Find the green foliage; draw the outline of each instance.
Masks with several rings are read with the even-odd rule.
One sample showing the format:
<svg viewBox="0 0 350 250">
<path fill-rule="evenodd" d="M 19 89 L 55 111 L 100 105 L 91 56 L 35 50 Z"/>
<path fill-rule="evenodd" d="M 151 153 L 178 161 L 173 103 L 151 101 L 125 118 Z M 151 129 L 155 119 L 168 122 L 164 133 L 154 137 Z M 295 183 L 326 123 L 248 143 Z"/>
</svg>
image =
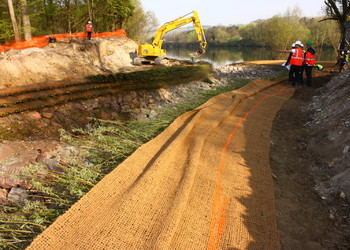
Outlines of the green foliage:
<svg viewBox="0 0 350 250">
<path fill-rule="evenodd" d="M 136 5 L 136 7 L 132 17 L 128 19 L 125 25 L 125 29 L 129 37 L 133 38 L 136 41 L 140 43 L 146 43 L 150 39 L 153 32 L 157 27 L 158 29 L 158 22 L 153 12 L 144 12 L 144 11 L 140 6 Z"/>
<path fill-rule="evenodd" d="M 67 0 L 32 0 L 28 2 L 28 7 L 33 36 L 36 36 L 74 32 L 80 32 L 85 31 L 85 25 L 91 16 L 94 27 L 94 32 L 98 32 L 113 31 L 119 28 L 125 28 L 130 38 L 135 38 L 139 40 L 147 39 L 149 31 L 155 27 L 156 23 L 155 16 L 151 13 L 145 13 L 142 9 L 140 2 L 137 0 L 107 0 L 109 1 L 99 0 L 93 1 L 89 0 L 85 1 Z M 13 30 L 6 1 L 0 1 L 0 44 L 13 39 Z M 19 1 L 14 1 L 17 20 L 21 19 L 22 14 L 18 5 Z M 91 7 L 91 13 L 88 12 Z M 20 26 L 20 31 L 23 32 Z"/>
<path fill-rule="evenodd" d="M 291 44 L 298 40 L 303 41 L 312 40 L 316 47 L 328 46 L 332 46 L 334 34 L 338 32 L 338 30 L 334 29 L 332 33 L 328 26 L 323 23 L 319 23 L 322 17 L 316 18 L 299 17 L 300 9 L 294 9 L 290 11 L 287 11 L 285 15 L 279 15 L 263 20 L 259 20 L 246 25 L 236 26 L 216 26 L 208 28 L 205 28 L 205 35 L 209 46 L 213 47 L 218 46 L 247 47 L 268 47 L 274 49 L 289 49 Z M 167 35 L 166 41 L 175 46 L 183 46 L 187 43 L 196 43 L 198 42 L 194 31 L 187 31 L 183 32 L 179 32 Z M 333 24 L 331 24 L 333 28 L 337 27 Z"/>
<path fill-rule="evenodd" d="M 5 40 L 10 40 L 13 36 L 13 31 L 7 4 L 6 5 L 6 1 L 0 1 L 0 41 Z"/>
<path fill-rule="evenodd" d="M 158 87 L 166 82 L 167 85 L 172 84 L 178 83 L 185 80 L 188 81 L 199 80 L 205 78 L 211 70 L 211 65 L 208 64 L 204 65 L 188 67 L 176 67 L 178 66 L 158 68 L 144 71 L 137 71 L 129 73 L 122 73 L 107 75 L 102 75 L 90 76 L 89 78 L 91 82 L 112 82 L 129 83 L 128 86 L 123 87 L 123 89 L 131 88 L 135 89 L 135 87 L 140 88 L 154 88 Z M 148 80 L 152 78 L 152 81 Z"/>
<path fill-rule="evenodd" d="M 106 0 L 108 6 L 109 4 L 109 10 L 110 10 L 112 14 L 116 15 L 120 20 L 126 19 L 132 15 L 135 8 L 135 7 L 132 2 L 133 1 L 127 0 Z"/>
<path fill-rule="evenodd" d="M 306 41 L 307 37 L 309 36 L 310 30 L 301 24 L 297 18 L 283 17 L 276 16 L 265 21 L 260 23 L 261 26 L 264 31 L 262 38 L 263 38 L 264 43 L 273 49 L 284 49 L 288 48 L 291 49 L 291 44 L 298 40 L 302 41 Z M 276 55 L 273 57 L 275 58 L 278 56 Z"/>
<path fill-rule="evenodd" d="M 31 136 L 32 134 L 37 133 L 41 130 L 36 126 L 35 121 L 31 121 L 27 120 L 25 121 L 12 121 L 5 125 L 6 124 L 0 124 L 0 141 L 7 140 L 24 140 Z"/>
</svg>

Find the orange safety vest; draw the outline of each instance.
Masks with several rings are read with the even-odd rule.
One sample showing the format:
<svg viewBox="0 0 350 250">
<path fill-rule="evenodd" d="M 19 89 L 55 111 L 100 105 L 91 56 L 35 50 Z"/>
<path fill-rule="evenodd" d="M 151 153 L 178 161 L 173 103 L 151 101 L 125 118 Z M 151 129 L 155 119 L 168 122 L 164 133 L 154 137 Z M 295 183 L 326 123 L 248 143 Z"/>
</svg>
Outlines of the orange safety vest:
<svg viewBox="0 0 350 250">
<path fill-rule="evenodd" d="M 305 64 L 306 64 L 310 66 L 311 66 L 315 65 L 316 55 L 311 53 L 307 51 L 306 50 L 305 57 Z"/>
<path fill-rule="evenodd" d="M 86 31 L 88 32 L 92 32 L 92 24 L 86 24 Z"/>
<path fill-rule="evenodd" d="M 296 48 L 296 53 L 294 54 L 292 54 L 290 62 L 291 65 L 302 66 L 303 62 L 303 52 L 301 48 Z"/>
</svg>

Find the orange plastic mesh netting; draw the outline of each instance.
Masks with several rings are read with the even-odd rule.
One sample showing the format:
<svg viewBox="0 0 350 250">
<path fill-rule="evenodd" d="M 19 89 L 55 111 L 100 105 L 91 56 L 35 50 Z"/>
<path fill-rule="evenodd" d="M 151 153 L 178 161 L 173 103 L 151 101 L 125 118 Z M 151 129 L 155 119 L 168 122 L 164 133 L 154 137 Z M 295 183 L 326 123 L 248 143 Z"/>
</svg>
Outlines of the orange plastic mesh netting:
<svg viewBox="0 0 350 250">
<path fill-rule="evenodd" d="M 84 39 L 88 36 L 86 32 L 80 32 L 78 33 L 57 34 L 41 36 L 33 37 L 30 41 L 16 42 L 13 41 L 0 45 L 0 52 L 3 52 L 10 49 L 24 49 L 28 48 L 37 47 L 41 48 L 47 46 L 49 43 L 49 39 L 50 37 L 54 37 L 58 41 L 66 40 L 71 38 L 78 39 Z M 117 30 L 113 32 L 94 33 L 93 32 L 92 37 L 126 37 L 126 33 L 122 28 L 121 30 Z"/>
</svg>

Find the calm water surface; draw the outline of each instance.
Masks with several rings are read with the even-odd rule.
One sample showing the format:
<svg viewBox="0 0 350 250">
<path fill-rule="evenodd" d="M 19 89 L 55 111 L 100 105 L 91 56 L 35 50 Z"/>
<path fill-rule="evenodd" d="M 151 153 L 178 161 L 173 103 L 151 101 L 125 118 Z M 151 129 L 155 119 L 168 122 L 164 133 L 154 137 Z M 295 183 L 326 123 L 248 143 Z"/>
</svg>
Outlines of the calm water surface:
<svg viewBox="0 0 350 250">
<path fill-rule="evenodd" d="M 276 54 L 270 50 L 263 48 L 211 48 L 209 47 L 204 55 L 200 56 L 200 60 L 204 60 L 209 62 L 215 65 L 224 65 L 236 62 L 248 61 L 259 60 L 267 60 L 276 59 Z M 195 51 L 195 49 L 191 50 L 186 48 L 168 48 L 166 51 L 168 57 L 180 59 L 190 59 L 189 54 Z M 317 60 L 324 61 L 335 61 L 336 57 L 333 49 L 329 48 L 326 48 L 321 51 L 317 52 Z M 289 54 L 285 54 L 285 57 L 280 59 L 287 59 Z"/>
</svg>

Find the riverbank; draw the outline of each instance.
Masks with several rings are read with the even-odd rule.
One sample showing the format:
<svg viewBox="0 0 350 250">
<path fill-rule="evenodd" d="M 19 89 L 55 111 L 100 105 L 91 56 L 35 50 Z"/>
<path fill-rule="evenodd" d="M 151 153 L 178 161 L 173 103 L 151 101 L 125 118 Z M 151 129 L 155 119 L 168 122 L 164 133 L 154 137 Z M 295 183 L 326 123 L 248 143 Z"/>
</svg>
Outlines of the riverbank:
<svg viewBox="0 0 350 250">
<path fill-rule="evenodd" d="M 19 205 L 12 204 L 10 211 L 2 205 L 2 216 L 6 215 L 5 221 L 14 222 L 29 232 L 29 238 L 43 230 L 59 211 L 63 211 L 72 204 L 106 174 L 107 169 L 113 169 L 120 161 L 166 127 L 183 112 L 194 109 L 211 96 L 231 90 L 223 87 L 238 88 L 254 78 L 275 77 L 277 72 L 281 72 L 280 62 L 273 62 L 279 66 L 257 68 L 238 64 L 214 68 L 212 82 L 199 81 L 181 84 L 174 87 L 145 92 L 141 95 L 135 92 L 126 93 L 111 101 L 106 97 L 83 101 L 79 104 L 82 108 L 72 117 L 69 112 L 61 115 L 69 126 L 77 118 L 86 116 L 86 112 L 103 112 L 106 116 L 93 118 L 72 133 L 62 132 L 60 142 L 59 137 L 43 137 L 49 141 L 37 140 L 45 135 L 25 136 L 18 141 L 6 140 L 1 145 L 2 161 L 1 170 L 14 171 L 16 164 L 21 171 L 26 164 L 33 165 L 26 171 L 40 178 L 47 176 L 47 186 L 40 186 L 40 182 L 35 182 L 35 186 L 27 182 L 16 182 L 12 188 L 1 188 L 3 202 L 7 203 L 10 198 Z M 328 84 L 330 71 L 316 72 L 314 89 L 297 89 L 295 96 L 283 106 L 274 123 L 271 136 L 270 162 L 275 180 L 278 228 L 281 233 L 281 243 L 284 249 L 300 249 L 305 246 L 315 249 L 334 249 L 348 246 L 348 197 L 349 193 L 347 171 L 349 137 L 341 135 L 349 134 L 348 117 L 347 84 L 349 77 L 348 72 L 338 75 Z M 34 128 L 43 121 L 53 119 L 54 115 L 66 111 L 67 104 L 59 107 L 29 112 L 7 118 L 7 125 L 20 124 L 32 119 Z M 57 172 L 62 177 L 61 171 L 65 171 L 67 179 L 59 179 L 59 191 L 65 190 L 68 192 L 51 193 L 52 178 L 58 178 L 51 174 Z M 23 242 L 14 242 L 8 238 L 12 230 L 16 230 L 16 225 L 8 223 L 4 234 L 5 244 L 30 244 L 28 238 Z M 109 110 L 138 121 L 130 124 L 131 129 L 125 127 L 126 123 L 120 122 Z M 45 193 L 46 198 L 40 199 L 51 206 L 33 206 L 37 196 Z M 113 109 L 113 102 L 126 107 L 121 113 Z M 17 208 L 21 208 L 15 220 L 9 221 L 9 216 Z M 45 221 L 32 226 L 26 220 L 32 215 L 32 219 Z M 63 127 L 51 123 L 47 128 L 59 130 Z M 146 106 L 131 103 L 136 100 L 145 101 L 147 96 Z M 24 202 L 29 212 L 24 213 L 21 207 Z M 204 89 L 208 91 L 203 93 L 204 100 L 197 95 Z M 46 213 L 43 217 L 33 211 L 42 211 Z M 162 114 L 166 108 L 174 104 L 173 108 Z M 63 182 L 69 183 L 70 187 L 60 186 Z M 192 104 L 181 102 L 186 99 L 191 100 Z M 229 81 L 237 78 L 241 76 L 242 81 Z M 19 159 L 18 151 L 25 159 Z M 153 119 L 153 123 L 145 122 Z M 59 198 L 63 193 L 64 199 Z M 11 189 L 15 190 L 9 195 Z"/>
</svg>

